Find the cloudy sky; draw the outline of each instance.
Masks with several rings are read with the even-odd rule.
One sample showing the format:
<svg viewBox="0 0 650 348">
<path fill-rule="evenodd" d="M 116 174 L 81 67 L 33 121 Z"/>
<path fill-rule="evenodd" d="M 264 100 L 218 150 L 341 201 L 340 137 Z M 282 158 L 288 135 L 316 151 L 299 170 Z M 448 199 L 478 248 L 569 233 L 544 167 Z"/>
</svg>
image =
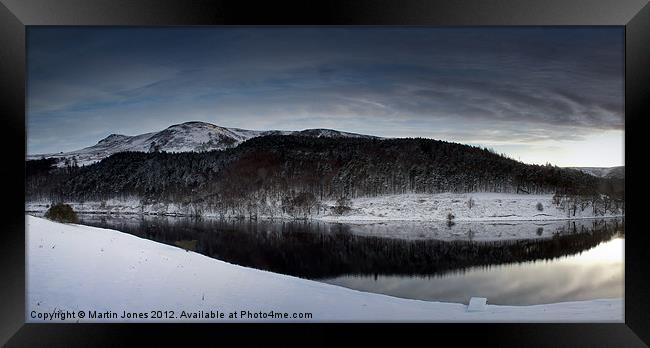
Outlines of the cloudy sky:
<svg viewBox="0 0 650 348">
<path fill-rule="evenodd" d="M 132 135 L 164 129 L 175 123 L 197 120 L 228 127 L 264 130 L 268 129 L 299 130 L 310 128 L 327 128 L 388 137 L 425 137 L 489 147 L 527 163 L 551 163 L 561 166 L 606 166 L 623 165 L 624 116 L 623 83 L 624 56 L 622 27 L 400 28 L 396 27 L 332 28 L 297 28 L 193 27 L 135 28 L 29 27 L 27 45 L 27 106 L 28 154 L 35 154 L 74 150 L 89 146 L 111 133 Z"/>
</svg>

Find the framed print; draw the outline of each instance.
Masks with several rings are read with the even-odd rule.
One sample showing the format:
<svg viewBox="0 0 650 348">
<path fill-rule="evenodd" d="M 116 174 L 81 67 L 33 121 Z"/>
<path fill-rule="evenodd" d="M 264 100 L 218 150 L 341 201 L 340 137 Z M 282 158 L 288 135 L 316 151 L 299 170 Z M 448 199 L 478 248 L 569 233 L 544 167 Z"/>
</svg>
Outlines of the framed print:
<svg viewBox="0 0 650 348">
<path fill-rule="evenodd" d="M 268 4 L 254 10 L 225 2 L 19 2 L 3 0 L 2 75 L 9 91 L 3 98 L 7 129 L 4 141 L 7 210 L 2 255 L 9 292 L 3 299 L 2 339 L 9 345 L 121 345 L 134 334 L 166 342 L 170 337 L 240 338 L 253 331 L 265 340 L 299 336 L 342 339 L 352 332 L 382 340 L 407 336 L 468 338 L 503 346 L 536 345 L 643 346 L 649 342 L 644 253 L 647 237 L 640 225 L 645 191 L 641 116 L 646 107 L 649 9 L 646 2 L 577 1 L 572 3 L 498 2 L 333 2 L 325 4 Z"/>
</svg>

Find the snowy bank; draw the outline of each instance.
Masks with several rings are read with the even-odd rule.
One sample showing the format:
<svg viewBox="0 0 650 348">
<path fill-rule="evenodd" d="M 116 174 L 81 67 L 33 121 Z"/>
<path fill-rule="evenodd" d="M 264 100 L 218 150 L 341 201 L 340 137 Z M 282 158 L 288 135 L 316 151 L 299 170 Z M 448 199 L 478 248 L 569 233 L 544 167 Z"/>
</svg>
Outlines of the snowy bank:
<svg viewBox="0 0 650 348">
<path fill-rule="evenodd" d="M 623 320 L 623 299 L 607 299 L 528 306 L 497 306 L 488 304 L 484 311 L 472 312 L 463 304 L 410 300 L 362 292 L 317 282 L 234 265 L 181 249 L 111 230 L 78 225 L 61 224 L 27 215 L 27 310 L 26 317 L 28 322 L 50 322 L 44 317 L 53 318 L 53 322 L 69 321 L 73 322 L 106 321 L 273 321 L 445 321 L 560 322 L 610 322 Z M 258 319 L 253 318 L 256 313 L 268 313 L 272 311 L 288 313 L 289 319 L 266 318 Z M 250 312 L 249 318 L 228 319 L 228 313 Z M 292 313 L 311 313 L 311 319 L 292 319 Z M 120 318 L 125 311 L 133 316 L 143 312 L 147 318 Z M 156 319 L 155 315 L 170 315 L 172 310 L 175 319 Z M 189 318 L 178 318 L 184 311 L 189 313 Z M 225 313 L 225 318 L 219 319 L 219 313 Z M 85 318 L 78 318 L 81 311 Z M 210 318 L 213 312 L 218 318 Z"/>
<path fill-rule="evenodd" d="M 614 217 L 622 216 L 620 208 L 615 214 L 611 211 L 594 213 L 589 201 L 577 208 L 574 215 L 573 210 L 564 209 L 553 203 L 553 194 L 516 194 L 475 192 L 471 193 L 408 194 L 390 195 L 358 198 L 351 200 L 351 211 L 341 216 L 337 215 L 327 215 L 322 217 L 323 220 L 344 222 L 353 221 L 447 221 L 449 214 L 453 215 L 453 221 L 538 221 Z"/>
<path fill-rule="evenodd" d="M 622 209 L 612 209 L 594 212 L 590 202 L 584 202 L 574 211 L 553 203 L 553 196 L 549 194 L 542 195 L 526 194 L 486 193 L 475 193 L 403 194 L 356 198 L 351 200 L 350 210 L 342 215 L 335 215 L 330 210 L 337 202 L 324 200 L 321 209 L 314 209 L 314 213 L 306 218 L 335 222 L 396 221 L 447 221 L 449 214 L 454 216 L 453 221 L 539 221 L 617 217 L 623 216 Z M 195 216 L 232 218 L 237 216 L 230 212 L 219 211 L 199 204 L 162 203 L 142 204 L 138 198 L 130 199 L 112 199 L 104 201 L 68 202 L 76 212 L 87 213 L 160 215 L 175 216 Z M 277 202 L 258 214 L 258 218 L 294 219 L 295 217 L 284 213 Z M 26 212 L 45 212 L 49 207 L 50 202 L 26 202 Z"/>
</svg>

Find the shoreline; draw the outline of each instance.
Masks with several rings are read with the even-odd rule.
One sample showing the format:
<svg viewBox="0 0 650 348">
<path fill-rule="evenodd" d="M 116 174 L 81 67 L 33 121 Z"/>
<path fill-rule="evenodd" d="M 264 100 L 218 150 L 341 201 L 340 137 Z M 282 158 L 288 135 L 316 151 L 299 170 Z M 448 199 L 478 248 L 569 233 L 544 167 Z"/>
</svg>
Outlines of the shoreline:
<svg viewBox="0 0 650 348">
<path fill-rule="evenodd" d="M 252 213 L 241 211 L 220 211 L 212 207 L 196 203 L 184 203 L 162 202 L 143 205 L 138 198 L 111 199 L 102 201 L 74 202 L 67 202 L 77 213 L 152 215 L 156 216 L 201 217 L 253 220 L 290 220 L 319 221 L 337 223 L 421 222 L 433 223 L 438 222 L 489 222 L 518 221 L 522 222 L 537 221 L 565 221 L 624 217 L 624 205 L 619 206 L 620 202 L 610 202 L 606 207 L 602 203 L 583 200 L 577 203 L 564 199 L 557 203 L 551 194 L 532 194 L 528 195 L 484 192 L 466 193 L 403 194 L 363 197 L 351 199 L 343 214 L 335 214 L 334 209 L 337 203 L 333 201 L 322 201 L 299 214 L 290 214 L 278 203 L 261 202 Z M 25 212 L 45 212 L 49 206 L 48 201 L 32 201 L 25 204 Z"/>
<path fill-rule="evenodd" d="M 105 211 L 78 211 L 75 213 L 89 215 L 128 216 L 173 217 L 184 218 L 195 218 L 199 219 L 204 218 L 213 219 L 232 220 L 255 221 L 259 220 L 268 221 L 301 221 L 352 224 L 359 225 L 368 224 L 397 222 L 430 223 L 446 223 L 448 220 L 424 220 L 402 219 L 331 219 L 327 216 L 323 217 L 296 218 L 288 217 L 276 217 L 262 216 L 252 219 L 248 217 L 222 216 L 208 214 L 204 215 L 196 215 L 177 213 L 125 212 L 118 212 L 107 210 Z M 605 215 L 603 216 L 595 216 L 562 218 L 540 219 L 474 219 L 470 220 L 460 219 L 454 220 L 454 222 L 465 223 L 502 223 L 506 224 L 510 222 L 516 223 L 521 222 L 551 222 L 574 221 L 625 218 L 625 215 Z M 25 210 L 25 214 L 37 213 L 44 214 L 46 210 Z"/>
<path fill-rule="evenodd" d="M 141 238 L 114 230 L 71 224 L 64 224 L 26 215 L 27 253 L 27 263 L 26 322 L 44 322 L 31 316 L 32 312 L 75 311 L 149 312 L 162 306 L 165 310 L 195 312 L 210 309 L 226 312 L 239 311 L 264 312 L 275 311 L 313 314 L 313 318 L 280 320 L 282 322 L 336 322 L 355 321 L 378 322 L 403 321 L 456 322 L 623 322 L 623 298 L 598 299 L 518 306 L 487 304 L 482 311 L 469 311 L 467 304 L 435 301 L 412 300 L 360 291 L 281 274 L 235 265 L 176 247 Z M 65 319 L 56 322 L 189 322 L 193 321 L 228 322 L 245 320 L 199 318 L 167 320 L 150 318 L 93 320 L 87 317 L 81 320 L 73 318 Z M 249 321 L 279 321 L 271 319 Z"/>
</svg>

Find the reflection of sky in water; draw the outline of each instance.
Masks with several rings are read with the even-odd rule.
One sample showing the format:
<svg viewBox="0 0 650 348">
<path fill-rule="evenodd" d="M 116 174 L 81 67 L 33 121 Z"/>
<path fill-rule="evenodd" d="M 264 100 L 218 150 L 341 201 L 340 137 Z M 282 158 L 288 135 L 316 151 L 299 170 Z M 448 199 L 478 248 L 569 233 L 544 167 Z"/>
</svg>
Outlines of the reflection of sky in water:
<svg viewBox="0 0 650 348">
<path fill-rule="evenodd" d="M 624 258 L 624 238 L 617 238 L 605 243 L 603 243 L 596 247 L 581 253 L 570 258 L 569 261 L 578 262 L 585 262 L 589 263 L 598 262 L 618 262 L 622 265 Z"/>
<path fill-rule="evenodd" d="M 519 305 L 606 298 L 623 297 L 624 243 L 624 221 L 612 220 L 559 221 L 542 223 L 524 222 L 503 224 L 485 223 L 459 224 L 451 229 L 461 234 L 470 229 L 485 237 L 504 233 L 506 241 L 472 243 L 463 238 L 455 242 L 435 240 L 430 234 L 441 230 L 431 223 L 404 223 L 399 229 L 393 224 L 358 225 L 298 222 L 242 221 L 156 217 L 98 216 L 81 214 L 82 223 L 121 231 L 172 245 L 196 239 L 196 252 L 239 265 L 326 282 L 358 290 L 424 300 L 467 303 L 472 296 L 488 297 L 488 303 Z M 527 238 L 519 241 L 508 241 L 510 233 Z"/>
<path fill-rule="evenodd" d="M 623 297 L 624 285 L 624 238 L 615 238 L 594 248 L 572 256 L 546 261 L 545 260 L 486 267 L 474 267 L 463 272 L 457 272 L 435 277 L 387 276 L 344 276 L 320 281 L 359 290 L 375 292 L 399 297 L 448 302 L 460 302 L 467 303 L 472 296 L 487 297 L 490 304 L 506 304 L 513 305 L 536 304 L 604 298 L 612 298 Z"/>
</svg>

